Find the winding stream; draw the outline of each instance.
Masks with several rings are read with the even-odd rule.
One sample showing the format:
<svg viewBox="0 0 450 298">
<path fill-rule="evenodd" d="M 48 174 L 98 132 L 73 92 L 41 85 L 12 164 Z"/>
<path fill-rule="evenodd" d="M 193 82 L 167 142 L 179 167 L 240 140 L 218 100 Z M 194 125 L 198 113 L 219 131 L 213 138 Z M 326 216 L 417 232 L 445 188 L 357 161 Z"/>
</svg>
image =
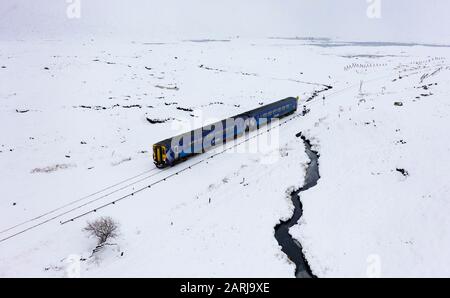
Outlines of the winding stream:
<svg viewBox="0 0 450 298">
<path fill-rule="evenodd" d="M 315 186 L 320 178 L 318 163 L 319 156 L 318 152 L 312 150 L 310 141 L 303 136 L 300 131 L 296 136 L 302 138 L 305 145 L 305 149 L 310 161 L 306 170 L 305 183 L 303 187 L 291 194 L 291 198 L 294 206 L 295 207 L 293 215 L 289 220 L 282 222 L 275 227 L 275 237 L 282 249 L 282 250 L 296 266 L 296 270 L 295 274 L 297 278 L 315 278 L 303 253 L 301 245 L 297 240 L 293 239 L 288 230 L 297 223 L 302 215 L 303 211 L 302 208 L 302 204 L 300 200 L 300 193 L 309 189 Z"/>
</svg>

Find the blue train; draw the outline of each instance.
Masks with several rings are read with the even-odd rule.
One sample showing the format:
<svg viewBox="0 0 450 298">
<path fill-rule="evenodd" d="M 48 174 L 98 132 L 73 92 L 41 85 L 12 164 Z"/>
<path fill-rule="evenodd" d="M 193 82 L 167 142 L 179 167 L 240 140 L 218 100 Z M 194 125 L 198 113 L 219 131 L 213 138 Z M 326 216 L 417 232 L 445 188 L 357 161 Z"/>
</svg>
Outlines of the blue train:
<svg viewBox="0 0 450 298">
<path fill-rule="evenodd" d="M 192 156 L 203 153 L 211 148 L 235 139 L 250 131 L 257 129 L 266 124 L 275 118 L 281 118 L 289 115 L 293 113 L 297 110 L 298 102 L 298 98 L 290 97 L 249 111 L 197 129 L 159 142 L 153 145 L 153 157 L 155 165 L 159 168 L 163 168 L 167 166 L 171 166 Z"/>
</svg>

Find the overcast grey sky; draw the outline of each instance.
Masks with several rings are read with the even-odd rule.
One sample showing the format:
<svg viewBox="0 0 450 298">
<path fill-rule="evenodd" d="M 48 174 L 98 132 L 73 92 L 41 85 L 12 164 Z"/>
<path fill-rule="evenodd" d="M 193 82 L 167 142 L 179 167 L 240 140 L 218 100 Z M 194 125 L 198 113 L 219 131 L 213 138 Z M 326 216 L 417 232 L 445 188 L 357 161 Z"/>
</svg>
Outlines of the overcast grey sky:
<svg viewBox="0 0 450 298">
<path fill-rule="evenodd" d="M 185 38 L 224 38 L 236 36 L 247 37 L 291 36 L 311 36 L 334 37 L 344 39 L 429 42 L 450 43 L 450 0 L 445 0 L 158 0 L 36 0 L 0 0 L 0 39 L 54 38 L 105 37 L 117 37 L 141 40 Z M 69 5 L 67 1 L 81 1 L 81 18 L 68 18 L 66 11 Z M 369 18 L 367 12 L 369 6 L 375 8 L 373 16 L 377 15 L 377 1 L 381 3 L 380 18 Z"/>
</svg>

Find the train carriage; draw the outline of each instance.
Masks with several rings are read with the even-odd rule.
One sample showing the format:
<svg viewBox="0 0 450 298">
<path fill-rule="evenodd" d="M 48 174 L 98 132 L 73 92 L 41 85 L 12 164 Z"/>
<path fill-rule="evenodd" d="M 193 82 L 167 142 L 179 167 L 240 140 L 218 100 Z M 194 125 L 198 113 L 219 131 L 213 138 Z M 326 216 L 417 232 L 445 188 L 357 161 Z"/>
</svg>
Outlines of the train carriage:
<svg viewBox="0 0 450 298">
<path fill-rule="evenodd" d="M 298 98 L 290 97 L 249 111 L 182 134 L 164 140 L 153 145 L 153 157 L 155 165 L 159 168 L 163 168 L 167 166 L 171 166 L 180 161 L 182 161 L 194 155 L 203 153 L 211 148 L 237 138 L 249 131 L 257 129 L 266 124 L 275 118 L 281 118 L 293 113 L 297 110 L 298 102 Z"/>
</svg>

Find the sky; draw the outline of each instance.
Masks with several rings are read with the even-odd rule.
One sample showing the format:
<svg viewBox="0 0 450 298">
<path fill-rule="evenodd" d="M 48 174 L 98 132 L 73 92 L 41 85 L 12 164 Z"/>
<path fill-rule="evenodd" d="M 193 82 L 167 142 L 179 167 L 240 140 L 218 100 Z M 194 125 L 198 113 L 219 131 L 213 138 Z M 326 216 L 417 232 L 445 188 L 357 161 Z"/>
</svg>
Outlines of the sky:
<svg viewBox="0 0 450 298">
<path fill-rule="evenodd" d="M 446 0 L 157 0 L 40 0 L 36 1 L 24 0 L 0 0 L 0 40 L 29 39 L 117 38 L 145 41 L 167 39 L 219 38 L 232 38 L 237 36 L 249 38 L 309 36 L 337 38 L 347 40 L 450 43 L 450 1 Z M 69 10 L 74 7 L 81 9 Z"/>
</svg>

